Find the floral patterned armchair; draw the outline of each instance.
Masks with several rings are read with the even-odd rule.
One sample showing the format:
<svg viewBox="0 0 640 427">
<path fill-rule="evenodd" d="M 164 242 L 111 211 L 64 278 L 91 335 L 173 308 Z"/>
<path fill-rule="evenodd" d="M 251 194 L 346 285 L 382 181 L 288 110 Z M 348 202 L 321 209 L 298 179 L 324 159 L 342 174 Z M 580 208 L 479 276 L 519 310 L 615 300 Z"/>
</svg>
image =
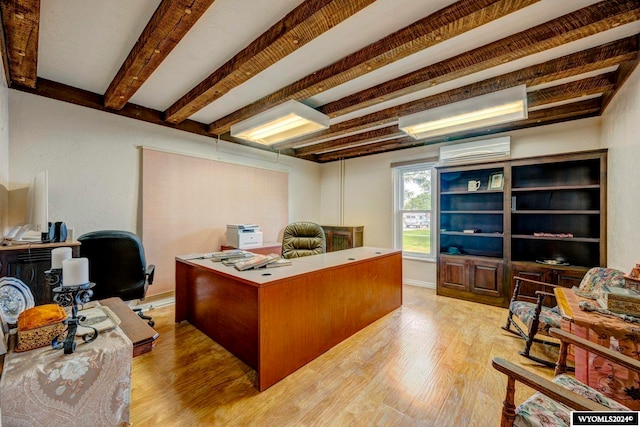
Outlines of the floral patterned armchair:
<svg viewBox="0 0 640 427">
<path fill-rule="evenodd" d="M 559 427 L 570 426 L 570 414 L 571 410 L 586 411 L 630 411 L 626 407 L 566 374 L 567 368 L 566 363 L 569 345 L 580 347 L 629 369 L 640 373 L 640 361 L 634 359 L 556 328 L 549 329 L 550 335 L 560 340 L 560 351 L 554 378 L 550 381 L 501 358 L 494 358 L 492 362 L 493 367 L 507 376 L 506 397 L 503 403 L 501 422 L 501 427 L 514 426 L 555 426 Z M 533 388 L 537 392 L 516 407 L 514 402 L 515 386 L 516 381 Z"/>
<path fill-rule="evenodd" d="M 548 340 L 550 328 L 561 328 L 561 317 L 555 302 L 553 291 L 556 285 L 516 276 L 513 296 L 510 302 L 506 325 L 501 328 L 506 331 L 518 335 L 525 340 L 525 348 L 519 354 L 533 361 L 549 366 L 554 366 L 553 362 L 536 357 L 531 354 L 532 343 L 537 342 L 557 346 L 557 341 Z M 624 272 L 615 269 L 602 267 L 594 267 L 587 271 L 578 288 L 577 292 L 584 296 L 597 294 L 603 285 L 611 287 L 625 287 Z M 520 292 L 524 283 L 528 283 L 546 289 L 542 291 L 536 291 L 536 303 L 521 300 Z"/>
</svg>

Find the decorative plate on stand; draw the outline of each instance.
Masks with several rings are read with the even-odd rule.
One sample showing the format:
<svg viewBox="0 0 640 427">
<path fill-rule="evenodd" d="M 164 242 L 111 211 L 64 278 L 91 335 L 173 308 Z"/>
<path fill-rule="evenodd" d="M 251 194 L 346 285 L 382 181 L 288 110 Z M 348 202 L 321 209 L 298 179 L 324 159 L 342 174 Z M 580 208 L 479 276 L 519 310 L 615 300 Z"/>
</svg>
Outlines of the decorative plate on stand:
<svg viewBox="0 0 640 427">
<path fill-rule="evenodd" d="M 30 289 L 19 279 L 12 277 L 2 277 L 0 280 L 0 310 L 7 323 L 12 324 L 16 324 L 20 313 L 25 310 L 34 307 L 34 299 Z"/>
<path fill-rule="evenodd" d="M 537 263 L 542 264 L 549 265 L 562 266 L 566 266 L 571 265 L 567 262 L 566 262 L 559 260 L 536 260 Z"/>
</svg>

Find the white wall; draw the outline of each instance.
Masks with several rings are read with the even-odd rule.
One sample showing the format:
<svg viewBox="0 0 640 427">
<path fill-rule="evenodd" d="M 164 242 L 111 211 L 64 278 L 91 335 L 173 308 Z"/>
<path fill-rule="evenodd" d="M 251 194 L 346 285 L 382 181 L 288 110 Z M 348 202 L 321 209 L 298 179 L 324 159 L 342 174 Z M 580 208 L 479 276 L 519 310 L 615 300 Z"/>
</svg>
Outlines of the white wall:
<svg viewBox="0 0 640 427">
<path fill-rule="evenodd" d="M 4 234 L 4 230 L 8 225 L 8 197 L 9 175 L 9 157 L 8 112 L 8 89 L 4 71 L 4 67 L 0 67 L 0 156 L 0 235 Z"/>
<path fill-rule="evenodd" d="M 344 207 L 343 211 L 344 221 L 340 224 L 340 194 L 335 191 L 340 188 L 340 162 L 334 162 L 323 165 L 322 174 L 322 222 L 326 224 L 349 225 L 364 225 L 364 244 L 368 246 L 385 247 L 393 247 L 393 233 L 392 229 L 393 215 L 393 178 L 390 166 L 392 163 L 437 156 L 439 151 L 434 145 L 397 151 L 384 154 L 368 156 L 344 161 Z M 435 287 L 435 263 L 407 260 L 403 260 L 403 281 L 426 286 Z"/>
<path fill-rule="evenodd" d="M 6 154 L 8 150 L 10 162 L 7 176 L 10 190 L 25 187 L 39 170 L 48 169 L 50 181 L 50 216 L 52 220 L 65 220 L 78 234 L 97 229 L 114 228 L 138 231 L 138 211 L 140 159 L 137 147 L 141 145 L 289 172 L 290 199 L 289 220 L 309 220 L 327 224 L 365 225 L 365 245 L 392 247 L 392 184 L 391 163 L 438 155 L 438 146 L 421 147 L 344 161 L 344 179 L 341 183 L 341 162 L 320 165 L 284 156 L 277 161 L 277 155 L 223 142 L 216 148 L 214 140 L 12 90 L 8 93 L 10 145 L 0 132 L 0 167 L 6 168 Z M 636 167 L 639 145 L 631 136 L 640 134 L 638 128 L 639 79 L 637 70 L 606 112 L 602 137 L 609 149 L 609 264 L 627 271 L 640 256 L 637 221 L 640 202 L 637 197 L 640 168 Z M 601 148 L 600 118 L 592 118 L 512 132 L 512 154 L 514 158 Z M 428 285 L 435 284 L 435 264 L 406 259 L 403 266 L 405 282 Z M 635 239 L 616 239 L 615 235 L 628 235 L 628 230 L 635 230 Z M 0 88 L 0 107 L 3 98 L 8 90 Z"/>
<path fill-rule="evenodd" d="M 439 145 L 433 145 L 352 159 L 345 161 L 343 186 L 344 196 L 340 198 L 340 162 L 334 162 L 322 165 L 322 222 L 341 225 L 361 225 L 365 227 L 364 238 L 365 244 L 370 246 L 393 247 L 392 219 L 393 193 L 391 163 L 439 156 Z M 525 157 L 595 149 L 600 148 L 600 118 L 590 118 L 581 120 L 522 130 L 509 133 L 512 143 L 512 158 L 521 158 Z M 403 276 L 405 282 L 435 288 L 436 276 L 436 266 L 433 262 L 404 259 L 403 264 Z M 340 205 L 342 200 L 344 207 L 343 211 L 344 223 L 340 223 Z"/>
<path fill-rule="evenodd" d="M 607 108 L 603 116 L 602 137 L 603 147 L 608 148 L 608 248 L 608 265 L 626 272 L 630 271 L 633 266 L 640 261 L 640 71 L 637 67 Z"/>
<path fill-rule="evenodd" d="M 216 146 L 214 139 L 208 138 L 37 96 L 11 90 L 9 94 L 9 175 L 10 191 L 27 186 L 39 170 L 49 170 L 49 186 L 50 220 L 65 221 L 77 236 L 86 232 L 101 229 L 119 229 L 140 232 L 139 215 L 140 152 L 137 146 L 145 146 L 242 164 L 289 172 L 289 221 L 304 219 L 319 221 L 320 167 L 314 163 L 276 154 L 228 143 L 222 141 Z M 233 176 L 220 185 L 233 185 Z"/>
</svg>

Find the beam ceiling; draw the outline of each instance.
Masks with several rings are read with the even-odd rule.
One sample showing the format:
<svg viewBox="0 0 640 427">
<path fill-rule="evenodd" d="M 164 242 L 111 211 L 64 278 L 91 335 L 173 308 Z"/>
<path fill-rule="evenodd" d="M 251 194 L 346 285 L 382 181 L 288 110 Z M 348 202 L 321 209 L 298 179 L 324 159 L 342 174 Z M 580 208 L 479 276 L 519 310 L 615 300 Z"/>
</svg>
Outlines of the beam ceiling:
<svg viewBox="0 0 640 427">
<path fill-rule="evenodd" d="M 375 0 L 313 0 L 304 2 L 259 37 L 220 68 L 215 71 L 167 109 L 164 118 L 171 123 L 179 123 L 239 85 L 309 42 L 372 3 Z"/>
<path fill-rule="evenodd" d="M 229 115 L 210 124 L 210 131 L 215 134 L 222 134 L 228 132 L 231 125 L 266 110 L 287 100 L 303 100 L 323 91 L 330 89 L 432 46 L 539 1 L 523 0 L 500 0 L 496 1 L 478 0 L 470 1 L 459 1 L 432 14 L 334 63 Z"/>
<path fill-rule="evenodd" d="M 157 68 L 188 32 L 215 0 L 163 0 L 158 7 L 105 93 L 104 100 L 105 106 L 116 109 L 121 109 Z"/>
<path fill-rule="evenodd" d="M 9 88 L 207 137 L 322 163 L 600 115 L 640 61 L 640 0 L 610 0 L 561 3 L 549 13 L 553 0 L 418 0 L 403 5 L 424 12 L 413 23 L 408 19 L 376 32 L 362 26 L 371 15 L 379 18 L 370 24 L 381 26 L 381 16 L 394 23 L 390 3 L 367 0 L 282 0 L 279 6 L 285 12 L 273 12 L 267 22 L 276 22 L 269 28 L 234 30 L 230 17 L 245 20 L 247 7 L 264 7 L 263 0 L 248 0 L 241 5 L 231 0 L 160 0 L 125 10 L 108 2 L 100 3 L 100 17 L 84 2 L 71 9 L 69 5 L 37 0 L 0 0 L 1 22 L 0 49 Z M 521 121 L 424 140 L 414 140 L 397 129 L 398 117 L 523 84 L 528 88 L 528 118 Z M 231 125 L 291 99 L 319 106 L 315 108 L 331 117 L 333 124 L 326 130 L 271 146 L 233 139 L 228 133 Z M 72 72 L 73 62 L 51 60 L 67 53 L 79 63 L 95 43 L 80 43 L 84 30 L 91 41 L 111 41 L 114 33 L 94 31 L 96 19 L 116 25 L 127 12 L 130 25 L 137 14 L 152 17 L 125 38 L 120 51 L 101 66 L 106 79 L 72 81 L 86 76 Z M 281 80 L 264 77 L 287 61 L 316 51 L 319 60 L 298 74 L 285 69 Z M 337 49 L 326 41 L 350 24 L 355 44 L 330 58 L 327 53 Z M 477 35 L 484 35 L 472 49 L 447 56 L 446 44 Z M 224 65 L 191 72 L 183 66 L 185 49 L 191 60 Z M 266 89 L 236 104 L 236 95 L 257 82 Z M 206 34 L 231 34 L 240 38 L 235 49 Z M 123 23 L 117 34 L 125 36 L 129 28 Z M 68 50 L 50 54 L 45 47 Z M 509 30 L 487 36 L 498 27 Z M 134 95 L 144 106 L 129 102 Z M 101 55 L 93 55 L 89 65 L 88 69 Z M 205 55 L 202 49 L 209 42 L 211 48 Z M 530 12 L 534 19 L 521 24 Z M 161 86 L 176 85 L 167 91 Z M 65 32 L 65 24 L 74 31 Z"/>
<path fill-rule="evenodd" d="M 282 149 L 305 145 L 343 136 L 350 133 L 362 132 L 373 127 L 388 126 L 396 123 L 400 115 L 406 115 L 485 94 L 493 91 L 524 84 L 530 87 L 618 65 L 626 61 L 632 61 L 637 58 L 640 47 L 640 41 L 638 35 L 565 56 L 480 82 L 397 106 L 392 107 L 361 117 L 333 125 L 328 129 L 309 136 L 278 144 L 277 148 Z"/>
</svg>

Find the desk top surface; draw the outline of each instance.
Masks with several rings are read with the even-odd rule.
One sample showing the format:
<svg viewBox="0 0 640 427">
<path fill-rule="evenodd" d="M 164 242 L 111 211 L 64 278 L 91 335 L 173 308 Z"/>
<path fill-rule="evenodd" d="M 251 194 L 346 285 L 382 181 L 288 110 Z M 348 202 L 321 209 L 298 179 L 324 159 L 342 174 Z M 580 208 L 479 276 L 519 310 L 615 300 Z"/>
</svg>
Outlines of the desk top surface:
<svg viewBox="0 0 640 427">
<path fill-rule="evenodd" d="M 214 262 L 209 258 L 211 254 L 194 254 L 177 256 L 175 260 L 206 268 L 237 279 L 250 284 L 258 285 L 267 285 L 273 282 L 321 270 L 364 261 L 402 252 L 392 249 L 368 247 L 359 247 L 338 251 L 291 259 L 292 265 L 273 268 L 262 268 L 250 270 L 239 271 L 232 266 L 226 266 L 219 262 Z"/>
<path fill-rule="evenodd" d="M 0 245 L 0 251 L 33 249 L 42 248 L 72 247 L 81 245 L 79 241 L 71 241 L 50 243 L 32 242 L 12 242 L 6 245 Z"/>
<path fill-rule="evenodd" d="M 125 303 L 119 298 L 115 297 L 99 300 L 99 304 L 109 307 L 121 321 L 119 326 L 125 334 L 132 342 L 134 346 L 149 341 L 155 340 L 159 335 L 152 327 L 148 325 L 146 321 L 141 318 Z"/>
<path fill-rule="evenodd" d="M 587 301 L 599 306 L 597 302 L 576 295 L 571 289 L 559 287 L 554 289 L 554 293 L 556 297 L 561 316 L 566 320 L 573 322 L 578 325 L 587 327 L 596 330 L 602 330 L 613 336 L 624 336 L 631 335 L 640 336 L 640 324 L 627 322 L 619 318 L 592 311 L 584 311 L 579 308 L 580 301 Z"/>
</svg>

